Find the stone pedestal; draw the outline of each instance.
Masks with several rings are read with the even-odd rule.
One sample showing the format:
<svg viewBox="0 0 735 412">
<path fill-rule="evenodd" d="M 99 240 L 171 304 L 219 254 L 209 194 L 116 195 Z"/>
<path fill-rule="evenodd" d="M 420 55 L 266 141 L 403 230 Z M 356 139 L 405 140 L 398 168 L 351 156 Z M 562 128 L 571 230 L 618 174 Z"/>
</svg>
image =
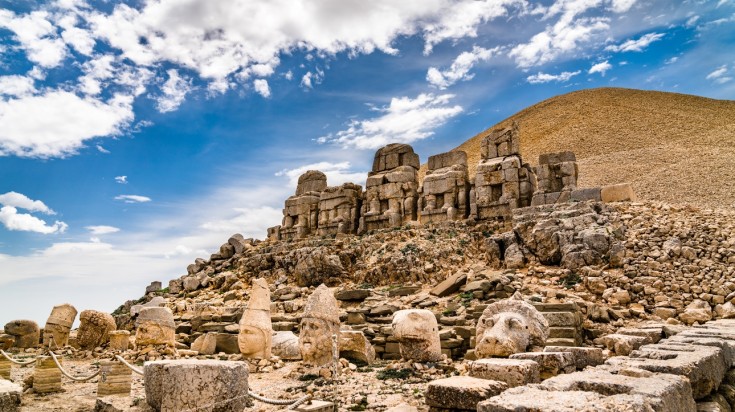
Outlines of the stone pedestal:
<svg viewBox="0 0 735 412">
<path fill-rule="evenodd" d="M 147 362 L 144 367 L 144 379 L 147 403 L 157 411 L 170 412 L 187 410 L 208 411 L 235 411 L 239 412 L 253 404 L 248 394 L 248 377 L 249 371 L 247 363 L 241 362 L 206 360 L 169 360 L 163 361 Z"/>
<path fill-rule="evenodd" d="M 41 394 L 48 393 L 52 393 L 61 391 L 61 372 L 56 365 L 53 359 L 49 356 L 38 356 L 36 359 L 33 382 L 33 386 L 35 393 Z M 59 363 L 63 364 L 63 360 L 59 358 Z"/>
<path fill-rule="evenodd" d="M 0 355 L 0 379 L 3 379 L 10 380 L 12 363 L 4 357 Z"/>
<path fill-rule="evenodd" d="M 118 361 L 100 361 L 100 373 L 98 382 L 97 397 L 113 395 L 121 395 L 128 396 L 131 390 L 132 376 L 132 370 Z"/>
<path fill-rule="evenodd" d="M 126 330 L 117 330 L 109 333 L 110 340 L 109 345 L 109 349 L 119 351 L 125 351 L 129 349 L 129 344 L 130 332 Z"/>
</svg>

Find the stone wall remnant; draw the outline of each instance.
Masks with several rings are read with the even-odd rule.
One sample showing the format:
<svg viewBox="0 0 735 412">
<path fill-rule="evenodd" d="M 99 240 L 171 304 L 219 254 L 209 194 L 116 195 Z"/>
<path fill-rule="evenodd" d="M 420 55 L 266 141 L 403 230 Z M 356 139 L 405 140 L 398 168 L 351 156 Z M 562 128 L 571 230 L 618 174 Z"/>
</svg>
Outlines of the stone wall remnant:
<svg viewBox="0 0 735 412">
<path fill-rule="evenodd" d="M 338 304 L 329 288 L 322 284 L 313 293 L 308 299 L 304 309 L 301 325 L 299 340 L 299 345 L 303 361 L 307 364 L 315 366 L 324 366 L 333 361 L 332 350 L 332 334 L 340 338 Z"/>
<path fill-rule="evenodd" d="M 419 157 L 410 145 L 404 144 L 389 144 L 376 152 L 371 173 L 369 172 L 366 184 L 366 192 L 361 214 L 359 232 L 362 233 L 370 230 L 397 227 L 407 222 L 416 220 L 416 207 L 418 199 L 418 181 Z"/>
<path fill-rule="evenodd" d="M 512 298 L 490 304 L 483 312 L 477 323 L 476 329 L 477 343 L 475 351 L 478 358 L 501 357 L 507 357 L 516 353 L 524 352 L 535 347 L 544 347 L 549 331 L 548 323 L 541 313 L 531 305 L 523 301 L 520 295 L 516 294 Z"/>
<path fill-rule="evenodd" d="M 246 358 L 263 359 L 269 359 L 271 354 L 272 338 L 273 331 L 272 327 L 270 309 L 270 291 L 267 283 L 265 279 L 259 278 L 252 281 L 252 290 L 250 300 L 247 307 L 242 316 L 239 324 L 238 345 L 240 351 Z"/>
<path fill-rule="evenodd" d="M 80 315 L 80 325 L 77 334 L 77 341 L 81 349 L 89 350 L 106 344 L 109 340 L 109 332 L 116 330 L 116 324 L 114 318 L 109 314 L 104 312 L 92 310 L 83 310 Z"/>
<path fill-rule="evenodd" d="M 406 309 L 394 312 L 392 323 L 393 336 L 398 340 L 401 357 L 406 360 L 422 362 L 435 362 L 442 359 L 439 334 L 438 331 L 438 324 L 435 316 L 431 311 L 424 309 Z"/>
<path fill-rule="evenodd" d="M 318 207 L 319 212 L 318 229 L 317 233 L 321 236 L 343 234 L 351 234 L 356 232 L 359 224 L 359 214 L 362 203 L 362 186 L 351 183 L 346 183 L 340 186 L 336 186 L 328 187 L 321 192 Z"/>
<path fill-rule="evenodd" d="M 285 206 L 283 211 L 284 216 L 280 230 L 280 238 L 284 240 L 297 239 L 304 238 L 311 234 L 316 233 L 318 221 L 318 208 L 320 197 L 320 193 L 327 188 L 327 179 L 325 174 L 319 171 L 309 170 L 300 176 L 297 185 L 296 193 L 285 201 Z"/>
<path fill-rule="evenodd" d="M 440 222 L 451 220 L 460 220 L 466 218 L 468 213 L 470 188 L 467 164 L 467 154 L 463 151 L 456 151 L 429 156 L 427 173 L 420 188 L 419 209 L 419 216 L 422 223 Z"/>
<path fill-rule="evenodd" d="M 576 189 L 578 174 L 578 167 L 575 154 L 570 151 L 544 154 L 539 156 L 539 164 L 536 169 L 536 173 L 538 181 L 538 187 L 533 196 L 531 204 L 534 205 L 550 204 L 568 202 L 572 197 L 572 192 Z"/>
<path fill-rule="evenodd" d="M 61 305 L 54 306 L 43 330 L 43 335 L 42 340 L 44 346 L 49 346 L 52 338 L 56 346 L 61 347 L 66 346 L 68 342 L 69 333 L 77 314 L 77 310 L 70 304 L 66 303 Z"/>
</svg>

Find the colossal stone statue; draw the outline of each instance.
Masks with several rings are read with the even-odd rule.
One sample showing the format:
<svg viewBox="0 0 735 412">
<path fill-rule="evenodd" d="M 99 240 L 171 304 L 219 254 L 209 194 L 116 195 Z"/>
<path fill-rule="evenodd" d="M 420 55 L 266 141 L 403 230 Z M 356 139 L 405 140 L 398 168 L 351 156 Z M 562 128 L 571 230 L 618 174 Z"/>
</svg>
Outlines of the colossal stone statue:
<svg viewBox="0 0 735 412">
<path fill-rule="evenodd" d="M 394 313 L 392 322 L 393 336 L 398 340 L 400 353 L 403 359 L 421 362 L 433 362 L 441 360 L 442 358 L 438 328 L 438 324 L 435 316 L 431 311 L 424 309 L 404 309 Z"/>
<path fill-rule="evenodd" d="M 338 304 L 329 288 L 322 284 L 314 292 L 309 298 L 305 306 L 300 328 L 299 345 L 303 361 L 307 364 L 315 366 L 323 366 L 332 362 L 332 335 L 337 335 L 338 341 L 340 336 L 339 325 Z"/>
<path fill-rule="evenodd" d="M 4 327 L 4 332 L 9 335 L 13 336 L 14 340 L 13 346 L 19 348 L 31 348 L 37 346 L 40 340 L 40 330 L 36 322 L 29 320 L 15 320 L 7 323 Z"/>
<path fill-rule="evenodd" d="M 578 174 L 578 167 L 575 154 L 569 151 L 562 152 L 543 154 L 539 156 L 539 165 L 536 169 L 536 173 L 538 178 L 538 190 L 533 194 L 532 205 L 550 204 L 566 202 L 570 200 L 572 192 L 576 189 Z"/>
<path fill-rule="evenodd" d="M 170 309 L 163 307 L 146 307 L 142 308 L 136 320 L 136 338 L 135 342 L 138 347 L 153 345 L 162 345 L 175 346 L 175 331 L 176 327 L 173 315 Z"/>
<path fill-rule="evenodd" d="M 75 307 L 67 303 L 58 306 L 54 306 L 43 330 L 43 345 L 48 347 L 48 345 L 62 347 L 68 344 L 69 333 L 76 317 L 77 311 Z M 54 345 L 50 345 L 53 338 Z"/>
<path fill-rule="evenodd" d="M 243 314 L 240 323 L 240 329 L 238 337 L 238 344 L 240 351 L 246 358 L 263 359 L 269 359 L 271 355 L 272 333 L 273 335 L 270 313 L 270 291 L 267 283 L 265 279 L 260 278 L 253 281 L 250 299 L 247 308 Z"/>
<path fill-rule="evenodd" d="M 411 146 L 404 144 L 390 144 L 376 151 L 372 169 L 367 178 L 365 199 L 362 208 L 359 231 L 361 233 L 370 230 L 395 227 L 416 219 L 416 209 L 418 198 L 418 180 L 419 158 Z"/>
<path fill-rule="evenodd" d="M 319 236 L 342 234 L 351 234 L 356 232 L 359 224 L 359 213 L 362 202 L 362 187 L 352 183 L 346 183 L 340 186 L 328 187 L 320 193 L 318 232 Z"/>
<path fill-rule="evenodd" d="M 419 203 L 419 215 L 422 223 L 439 222 L 450 220 L 460 220 L 467 217 L 470 186 L 468 179 L 467 156 L 464 151 L 456 151 L 430 156 L 428 162 L 428 169 L 421 188 L 421 195 Z"/>
<path fill-rule="evenodd" d="M 116 330 L 116 324 L 114 319 L 110 314 L 103 312 L 91 310 L 83 310 L 80 315 L 80 325 L 77 334 L 77 341 L 81 349 L 90 350 L 103 345 L 109 341 L 109 332 Z"/>
<path fill-rule="evenodd" d="M 285 201 L 285 206 L 283 210 L 284 217 L 279 232 L 280 239 L 286 240 L 302 238 L 306 237 L 311 234 L 316 233 L 318 222 L 318 208 L 321 192 L 327 188 L 327 179 L 325 174 L 319 171 L 310 170 L 306 172 L 299 177 L 296 193 Z"/>
<path fill-rule="evenodd" d="M 535 347 L 543 347 L 548 336 L 549 326 L 543 315 L 531 305 L 523 301 L 519 293 L 511 298 L 490 304 L 484 311 L 477 323 L 476 330 L 476 336 L 477 342 L 475 352 L 478 358 L 501 357 L 507 357 L 513 354 L 526 352 Z"/>
</svg>

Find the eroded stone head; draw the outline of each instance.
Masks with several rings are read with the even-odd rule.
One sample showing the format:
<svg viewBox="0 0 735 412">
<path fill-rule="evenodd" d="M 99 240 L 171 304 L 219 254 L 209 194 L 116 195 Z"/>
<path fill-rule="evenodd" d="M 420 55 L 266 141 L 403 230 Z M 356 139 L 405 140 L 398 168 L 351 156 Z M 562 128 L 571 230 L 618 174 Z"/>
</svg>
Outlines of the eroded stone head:
<svg viewBox="0 0 735 412">
<path fill-rule="evenodd" d="M 13 336 L 14 340 L 14 346 L 18 348 L 32 348 L 39 344 L 40 336 L 40 330 L 36 322 L 29 320 L 15 320 L 7 323 L 4 327 L 4 332 L 9 335 Z"/>
<path fill-rule="evenodd" d="M 148 307 L 141 310 L 136 321 L 136 345 L 140 346 L 157 345 L 162 345 L 175 346 L 175 323 L 171 310 L 165 307 Z"/>
<path fill-rule="evenodd" d="M 401 356 L 406 360 L 412 360 L 421 362 L 434 361 L 438 361 L 442 359 L 438 329 L 438 324 L 435 316 L 431 311 L 424 309 L 408 309 L 395 312 L 392 321 L 393 336 L 398 340 Z"/>
<path fill-rule="evenodd" d="M 507 357 L 516 353 L 527 352 L 530 348 L 544 346 L 549 330 L 548 324 L 542 314 L 531 305 L 523 301 L 517 293 L 513 298 L 493 303 L 486 308 L 477 323 L 476 331 L 477 341 L 475 352 L 478 358 L 499 357 Z"/>
<path fill-rule="evenodd" d="M 70 331 L 77 314 L 76 308 L 69 303 L 54 306 L 43 330 L 43 343 L 46 347 L 50 345 L 53 347 L 51 343 L 52 339 L 54 344 L 59 347 L 67 345 Z"/>
<path fill-rule="evenodd" d="M 309 298 L 306 304 L 301 322 L 301 328 L 299 338 L 299 346 L 304 362 L 316 366 L 326 365 L 332 361 L 332 335 L 336 335 L 339 340 L 339 327 L 338 304 L 329 288 L 321 284 Z"/>
<path fill-rule="evenodd" d="M 270 314 L 270 291 L 267 282 L 263 278 L 253 280 L 251 296 L 248 306 L 243 315 L 240 322 L 240 329 L 238 337 L 238 345 L 241 353 L 247 358 L 268 359 L 271 354 L 272 334 L 273 333 Z"/>
<path fill-rule="evenodd" d="M 83 310 L 80 315 L 80 326 L 77 333 L 77 341 L 81 349 L 92 349 L 101 346 L 109 341 L 109 332 L 116 330 L 116 324 L 114 318 L 108 313 L 92 310 Z"/>
</svg>

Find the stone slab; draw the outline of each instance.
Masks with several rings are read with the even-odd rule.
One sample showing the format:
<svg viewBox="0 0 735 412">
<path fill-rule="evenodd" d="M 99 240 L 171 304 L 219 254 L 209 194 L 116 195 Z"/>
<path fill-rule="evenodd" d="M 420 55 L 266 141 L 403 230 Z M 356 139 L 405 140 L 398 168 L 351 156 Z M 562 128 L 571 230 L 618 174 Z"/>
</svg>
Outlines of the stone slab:
<svg viewBox="0 0 735 412">
<path fill-rule="evenodd" d="M 538 363 L 530 360 L 496 358 L 480 359 L 470 364 L 469 376 L 477 378 L 504 382 L 510 387 L 522 386 L 531 383 L 536 383 L 540 382 L 540 367 Z"/>
<path fill-rule="evenodd" d="M 531 360 L 539 364 L 540 368 L 540 375 L 541 379 L 547 379 L 562 373 L 570 373 L 576 371 L 574 354 L 567 352 L 527 352 L 525 353 L 519 353 L 511 355 L 509 359 L 522 359 Z"/>
<path fill-rule="evenodd" d="M 331 402 L 324 401 L 318 400 L 313 400 L 311 401 L 299 406 L 292 410 L 299 412 L 333 412 L 337 410 L 335 404 Z"/>
<path fill-rule="evenodd" d="M 440 297 L 444 297 L 453 293 L 457 292 L 461 286 L 465 284 L 467 280 L 467 274 L 460 272 L 458 272 L 448 277 L 443 281 L 434 287 L 430 292 L 430 294 Z"/>
<path fill-rule="evenodd" d="M 453 377 L 436 380 L 429 383 L 425 396 L 426 404 L 431 407 L 436 408 L 460 410 L 475 410 L 478 403 L 493 396 L 497 395 L 508 388 L 507 383 L 465 376 L 453 376 Z"/>
<path fill-rule="evenodd" d="M 576 369 L 581 370 L 589 366 L 596 366 L 604 363 L 604 357 L 602 348 L 588 347 L 578 347 L 556 346 L 546 346 L 543 352 L 568 352 L 573 354 L 574 358 L 574 362 Z"/>
</svg>

